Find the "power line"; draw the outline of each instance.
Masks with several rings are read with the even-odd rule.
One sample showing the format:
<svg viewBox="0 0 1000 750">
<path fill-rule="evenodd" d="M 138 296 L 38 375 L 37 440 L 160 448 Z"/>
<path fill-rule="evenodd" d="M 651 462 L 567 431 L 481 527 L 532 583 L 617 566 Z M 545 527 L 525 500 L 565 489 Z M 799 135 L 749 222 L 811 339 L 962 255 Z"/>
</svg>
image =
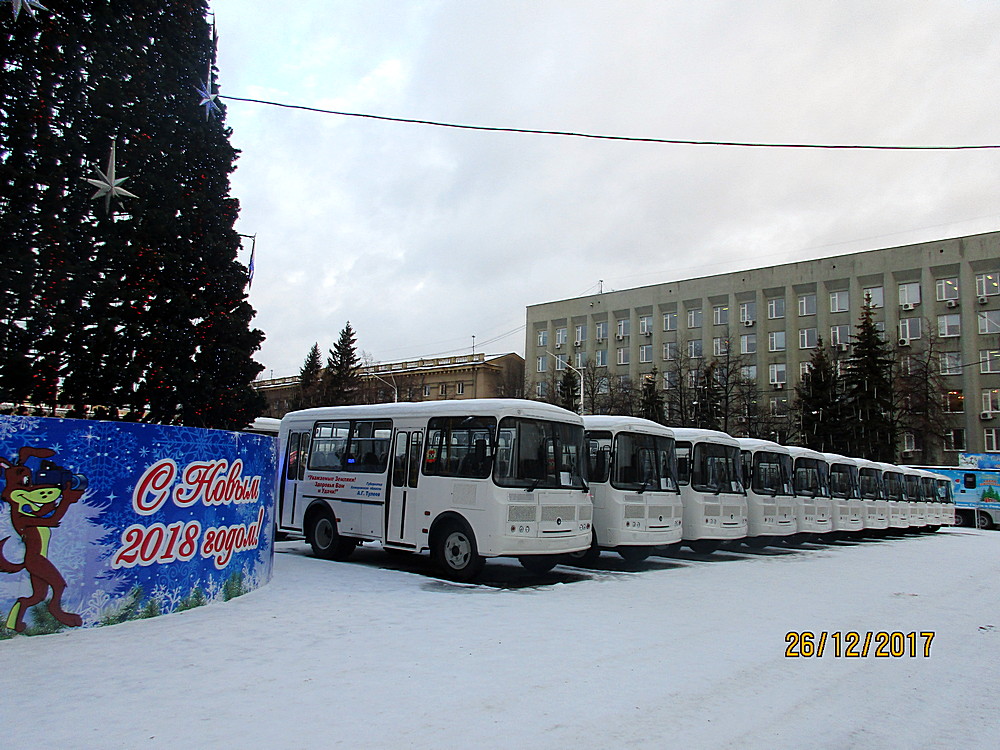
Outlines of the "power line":
<svg viewBox="0 0 1000 750">
<path fill-rule="evenodd" d="M 477 131 L 562 136 L 601 140 L 679 145 L 716 146 L 762 148 L 840 150 L 886 150 L 919 151 L 979 150 L 1000 149 L 1000 144 L 924 145 L 827 144 L 736 141 L 694 140 L 597 134 L 569 131 L 474 125 L 410 118 L 395 117 L 365 113 L 338 111 L 302 105 L 284 103 L 252 98 L 219 95 L 217 98 L 346 117 L 352 117 L 392 122 Z"/>
</svg>

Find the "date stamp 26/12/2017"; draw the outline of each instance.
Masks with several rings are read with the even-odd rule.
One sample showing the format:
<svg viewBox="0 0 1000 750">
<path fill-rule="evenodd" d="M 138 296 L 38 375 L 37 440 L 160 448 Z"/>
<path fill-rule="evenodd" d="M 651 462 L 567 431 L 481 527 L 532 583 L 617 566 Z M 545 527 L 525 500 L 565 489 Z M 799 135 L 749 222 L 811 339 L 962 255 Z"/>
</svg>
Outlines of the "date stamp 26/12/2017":
<svg viewBox="0 0 1000 750">
<path fill-rule="evenodd" d="M 785 636 L 785 656 L 791 658 L 822 657 L 826 655 L 849 658 L 865 658 L 871 656 L 878 658 L 929 658 L 931 654 L 931 645 L 936 632 L 864 631 L 789 631 Z"/>
</svg>

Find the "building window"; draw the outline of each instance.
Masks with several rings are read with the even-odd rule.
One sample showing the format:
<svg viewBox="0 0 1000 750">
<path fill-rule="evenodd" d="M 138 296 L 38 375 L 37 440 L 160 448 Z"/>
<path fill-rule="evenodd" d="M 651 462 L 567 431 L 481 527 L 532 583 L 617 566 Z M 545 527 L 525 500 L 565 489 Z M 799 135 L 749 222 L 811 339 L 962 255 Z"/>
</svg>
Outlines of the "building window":
<svg viewBox="0 0 1000 750">
<path fill-rule="evenodd" d="M 598 394 L 603 395 L 607 395 L 610 391 L 610 381 L 608 377 L 604 376 L 597 379 L 597 390 Z"/>
<path fill-rule="evenodd" d="M 944 451 L 966 451 L 965 429 L 961 428 L 953 428 L 945 431 L 944 436 Z"/>
<path fill-rule="evenodd" d="M 713 306 L 713 319 L 714 325 L 728 325 L 729 321 L 729 305 Z"/>
<path fill-rule="evenodd" d="M 430 397 L 431 395 L 431 386 L 429 385 L 424 385 L 423 388 L 423 396 L 426 397 Z"/>
<path fill-rule="evenodd" d="M 607 349 L 599 349 L 595 351 L 595 365 L 599 367 L 603 367 L 607 366 L 608 361 L 607 353 Z"/>
<path fill-rule="evenodd" d="M 984 428 L 984 450 L 987 452 L 1000 452 L 1000 428 Z"/>
<path fill-rule="evenodd" d="M 964 394 L 963 390 L 949 390 L 944 393 L 943 406 L 943 410 L 948 413 L 960 413 L 964 412 Z"/>
<path fill-rule="evenodd" d="M 830 313 L 845 312 L 849 310 L 849 290 L 830 292 Z"/>
<path fill-rule="evenodd" d="M 575 326 L 575 343 L 580 344 L 586 341 L 587 337 L 587 328 L 586 324 L 585 324 Z"/>
<path fill-rule="evenodd" d="M 959 299 L 959 287 L 957 278 L 944 278 L 936 280 L 936 299 L 940 301 L 955 300 Z"/>
<path fill-rule="evenodd" d="M 982 389 L 982 411 L 991 413 L 996 413 L 1000 412 L 1000 389 Z"/>
<path fill-rule="evenodd" d="M 920 286 L 919 282 L 911 282 L 898 285 L 898 296 L 900 306 L 907 305 L 917 305 L 921 302 Z"/>
<path fill-rule="evenodd" d="M 982 311 L 977 314 L 978 322 L 978 329 L 980 334 L 996 333 L 1000 332 L 1000 311 Z"/>
<path fill-rule="evenodd" d="M 627 318 L 623 319 L 619 319 L 617 322 L 617 334 L 619 338 L 623 338 L 630 335 L 630 319 Z"/>
<path fill-rule="evenodd" d="M 566 343 L 568 339 L 567 334 L 567 329 L 564 327 L 560 327 L 555 330 L 555 343 L 557 346 L 561 346 Z"/>
<path fill-rule="evenodd" d="M 904 452 L 912 452 L 916 450 L 916 443 L 914 434 L 910 432 L 904 432 L 902 436 L 903 440 L 903 444 L 902 447 Z"/>
<path fill-rule="evenodd" d="M 922 319 L 915 317 L 913 318 L 904 318 L 899 320 L 899 338 L 906 341 L 921 339 L 921 327 Z"/>
<path fill-rule="evenodd" d="M 996 273 L 982 274 L 976 276 L 976 284 L 977 296 L 981 297 L 986 296 L 994 296 L 1000 294 L 1000 274 Z"/>
<path fill-rule="evenodd" d="M 630 353 L 628 347 L 621 347 L 617 349 L 617 365 L 628 365 L 630 362 Z"/>
<path fill-rule="evenodd" d="M 851 329 L 849 325 L 839 325 L 837 326 L 832 326 L 830 330 L 830 343 L 834 346 L 849 345 Z"/>
<path fill-rule="evenodd" d="M 1000 372 L 1000 351 L 996 350 L 980 350 L 979 354 L 980 364 L 980 373 L 995 373 Z"/>
<path fill-rule="evenodd" d="M 938 334 L 942 337 L 955 337 L 960 335 L 961 331 L 961 317 L 957 314 L 938 315 Z"/>
<path fill-rule="evenodd" d="M 741 354 L 751 354 L 756 353 L 757 349 L 756 334 L 746 334 L 740 336 Z"/>
<path fill-rule="evenodd" d="M 729 350 L 729 339 L 722 337 L 715 337 L 713 340 L 713 352 L 714 356 L 724 356 L 728 354 Z"/>
<path fill-rule="evenodd" d="M 867 287 L 862 290 L 862 299 L 873 309 L 884 308 L 884 290 L 882 286 L 878 286 L 876 287 Z"/>
<path fill-rule="evenodd" d="M 945 352 L 940 354 L 940 375 L 962 375 L 961 356 L 959 352 Z"/>
<path fill-rule="evenodd" d="M 695 308 L 687 311 L 687 328 L 700 328 L 702 325 L 702 308 Z"/>
<path fill-rule="evenodd" d="M 754 322 L 757 317 L 756 302 L 754 301 L 748 302 L 740 303 L 740 323 Z"/>
<path fill-rule="evenodd" d="M 757 379 L 757 365 L 746 365 L 741 367 L 740 370 L 741 377 L 744 382 L 755 383 Z"/>
<path fill-rule="evenodd" d="M 788 398 L 786 397 L 772 397 L 770 400 L 770 407 L 772 416 L 781 417 L 785 417 L 789 415 Z"/>
<path fill-rule="evenodd" d="M 676 388 L 678 380 L 677 379 L 678 374 L 677 371 L 665 371 L 663 374 L 663 388 L 667 389 Z"/>
<path fill-rule="evenodd" d="M 556 357 L 556 371 L 565 371 L 567 366 L 568 356 L 567 354 L 557 354 Z"/>
<path fill-rule="evenodd" d="M 640 334 L 644 335 L 652 333 L 652 316 L 647 315 L 645 316 L 639 316 L 639 330 Z"/>
<path fill-rule="evenodd" d="M 543 347 L 548 345 L 548 330 L 539 330 L 537 333 L 537 346 Z"/>
<path fill-rule="evenodd" d="M 799 376 L 800 380 L 804 379 L 807 374 L 812 370 L 812 364 L 809 360 L 804 362 L 800 362 L 799 369 Z"/>
<path fill-rule="evenodd" d="M 786 347 L 786 336 L 784 331 L 773 331 L 768 334 L 769 351 L 774 352 L 781 351 L 785 351 Z"/>
<path fill-rule="evenodd" d="M 787 381 L 786 363 L 775 363 L 769 365 L 769 384 L 785 384 Z"/>
<path fill-rule="evenodd" d="M 663 331 L 675 331 L 677 327 L 678 316 L 677 312 L 669 312 L 663 314 Z"/>
<path fill-rule="evenodd" d="M 574 356 L 575 361 L 575 365 L 578 369 L 582 369 L 586 364 L 587 356 L 585 352 L 577 352 Z"/>
<path fill-rule="evenodd" d="M 703 356 L 703 344 L 701 339 L 694 339 L 687 342 L 688 356 L 690 358 L 699 358 Z"/>
<path fill-rule="evenodd" d="M 653 347 L 649 344 L 639 346 L 639 363 L 651 363 L 653 359 L 652 351 Z"/>
<path fill-rule="evenodd" d="M 815 348 L 817 345 L 817 329 L 814 328 L 799 329 L 799 348 L 804 349 Z"/>
<path fill-rule="evenodd" d="M 666 361 L 672 361 L 677 359 L 677 342 L 668 342 L 663 344 L 663 359 Z"/>
<path fill-rule="evenodd" d="M 456 386 L 456 395 L 464 395 L 465 391 L 465 382 L 459 382 Z"/>
<path fill-rule="evenodd" d="M 439 385 L 439 395 L 443 397 L 448 395 L 447 394 L 447 384 L 443 383 Z"/>
<path fill-rule="evenodd" d="M 807 294 L 799 296 L 798 301 L 799 316 L 816 315 L 816 294 Z"/>
<path fill-rule="evenodd" d="M 595 322 L 595 336 L 598 341 L 602 341 L 606 339 L 608 335 L 608 323 L 605 321 Z"/>
<path fill-rule="evenodd" d="M 785 317 L 785 299 L 783 298 L 773 298 L 768 300 L 768 319 L 780 319 Z"/>
<path fill-rule="evenodd" d="M 542 373 L 547 371 L 547 355 L 543 355 L 536 358 L 536 372 Z"/>
</svg>

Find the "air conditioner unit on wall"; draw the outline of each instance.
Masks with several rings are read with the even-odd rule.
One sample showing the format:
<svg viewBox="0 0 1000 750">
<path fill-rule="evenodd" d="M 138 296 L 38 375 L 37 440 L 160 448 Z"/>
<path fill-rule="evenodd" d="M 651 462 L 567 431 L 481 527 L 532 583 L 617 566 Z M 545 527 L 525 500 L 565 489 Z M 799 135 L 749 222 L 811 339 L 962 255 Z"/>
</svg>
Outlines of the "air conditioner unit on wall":
<svg viewBox="0 0 1000 750">
<path fill-rule="evenodd" d="M 840 343 L 836 345 L 837 349 L 842 352 L 846 352 L 849 351 L 849 344 L 845 343 Z"/>
<path fill-rule="evenodd" d="M 980 413 L 980 419 L 986 421 L 984 420 L 989 420 L 993 419 L 993 412 L 988 411 L 984 411 Z"/>
<path fill-rule="evenodd" d="M 898 345 L 902 347 L 905 346 L 910 346 L 910 340 L 905 338 L 900 338 L 898 341 Z"/>
<path fill-rule="evenodd" d="M 773 383 L 773 386 L 775 390 L 780 390 L 784 389 L 785 384 L 781 382 L 776 382 L 778 383 Z"/>
<path fill-rule="evenodd" d="M 558 349 L 562 348 L 562 344 L 560 343 L 556 343 L 555 346 L 556 349 Z"/>
<path fill-rule="evenodd" d="M 959 303 L 958 304 L 958 300 L 952 299 L 950 299 L 946 301 L 946 307 L 951 308 L 957 308 Z"/>
<path fill-rule="evenodd" d="M 616 337 L 617 340 L 620 341 L 624 340 L 624 335 L 620 334 L 617 334 Z"/>
<path fill-rule="evenodd" d="M 905 311 L 912 311 L 915 307 L 915 305 L 911 303 L 904 303 L 900 305 L 901 309 Z"/>
<path fill-rule="evenodd" d="M 746 327 L 752 327 L 756 324 L 754 320 L 744 320 L 743 322 Z"/>
<path fill-rule="evenodd" d="M 982 305 L 986 304 L 990 301 L 989 300 L 987 296 L 982 296 L 978 297 L 978 303 Z"/>
</svg>

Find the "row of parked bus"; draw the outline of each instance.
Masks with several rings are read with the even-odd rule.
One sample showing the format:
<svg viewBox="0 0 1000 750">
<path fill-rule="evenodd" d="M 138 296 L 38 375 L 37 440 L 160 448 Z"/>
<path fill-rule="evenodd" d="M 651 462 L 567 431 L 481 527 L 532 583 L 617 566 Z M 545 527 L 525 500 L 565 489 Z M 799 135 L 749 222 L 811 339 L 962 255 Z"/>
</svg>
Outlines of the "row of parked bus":
<svg viewBox="0 0 1000 750">
<path fill-rule="evenodd" d="M 278 533 L 303 534 L 317 556 L 343 561 L 363 542 L 379 542 L 387 551 L 428 552 L 446 577 L 466 581 L 476 579 L 488 557 L 515 557 L 529 570 L 542 573 L 561 561 L 594 559 L 604 550 L 614 551 L 631 564 L 687 546 L 699 553 L 710 553 L 727 541 L 758 547 L 855 536 L 935 530 L 955 522 L 950 480 L 933 472 L 835 455 L 754 439 L 738 439 L 717 431 L 669 428 L 647 420 L 618 416 L 581 416 L 551 405 L 523 400 L 485 399 L 315 408 L 289 413 L 280 421 L 276 524 Z"/>
</svg>

